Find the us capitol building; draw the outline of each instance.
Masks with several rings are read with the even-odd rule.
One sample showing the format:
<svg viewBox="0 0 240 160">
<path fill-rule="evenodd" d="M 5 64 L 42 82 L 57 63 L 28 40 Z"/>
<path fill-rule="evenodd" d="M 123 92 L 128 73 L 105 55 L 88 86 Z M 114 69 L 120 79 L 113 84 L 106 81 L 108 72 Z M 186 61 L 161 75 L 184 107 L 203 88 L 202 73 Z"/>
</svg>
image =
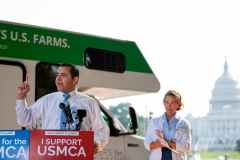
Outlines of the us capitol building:
<svg viewBox="0 0 240 160">
<path fill-rule="evenodd" d="M 198 151 L 215 150 L 234 150 L 237 145 L 235 141 L 240 140 L 240 89 L 238 85 L 238 82 L 234 80 L 228 71 L 228 65 L 226 61 L 225 61 L 223 74 L 218 78 L 212 91 L 212 97 L 209 101 L 209 112 L 206 116 L 197 118 L 193 117 L 190 113 L 186 118 L 189 122 L 191 127 L 192 135 L 192 150 Z"/>
</svg>

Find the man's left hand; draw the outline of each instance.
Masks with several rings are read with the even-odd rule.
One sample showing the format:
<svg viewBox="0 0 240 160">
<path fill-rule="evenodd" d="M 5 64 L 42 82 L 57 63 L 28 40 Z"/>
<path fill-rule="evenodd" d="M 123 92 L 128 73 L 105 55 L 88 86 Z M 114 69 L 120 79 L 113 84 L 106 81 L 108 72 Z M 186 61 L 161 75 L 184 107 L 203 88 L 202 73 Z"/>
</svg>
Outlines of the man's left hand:
<svg viewBox="0 0 240 160">
<path fill-rule="evenodd" d="M 98 143 L 94 141 L 94 154 L 97 154 L 99 150 L 99 144 Z"/>
</svg>

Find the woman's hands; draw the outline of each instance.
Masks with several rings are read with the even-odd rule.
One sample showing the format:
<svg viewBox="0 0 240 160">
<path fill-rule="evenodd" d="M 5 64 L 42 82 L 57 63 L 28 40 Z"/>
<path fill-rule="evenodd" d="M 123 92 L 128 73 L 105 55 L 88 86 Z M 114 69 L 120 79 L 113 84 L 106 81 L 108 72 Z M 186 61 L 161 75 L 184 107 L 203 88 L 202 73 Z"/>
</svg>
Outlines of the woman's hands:
<svg viewBox="0 0 240 160">
<path fill-rule="evenodd" d="M 163 139 L 164 139 L 164 137 L 161 131 L 160 130 L 156 130 L 159 136 Z"/>
<path fill-rule="evenodd" d="M 164 147 L 164 144 L 163 146 L 158 138 L 157 140 L 150 143 L 150 149 L 153 150 L 155 149 Z M 162 132 L 159 130 L 157 130 L 158 135 L 162 138 L 164 139 Z"/>
</svg>

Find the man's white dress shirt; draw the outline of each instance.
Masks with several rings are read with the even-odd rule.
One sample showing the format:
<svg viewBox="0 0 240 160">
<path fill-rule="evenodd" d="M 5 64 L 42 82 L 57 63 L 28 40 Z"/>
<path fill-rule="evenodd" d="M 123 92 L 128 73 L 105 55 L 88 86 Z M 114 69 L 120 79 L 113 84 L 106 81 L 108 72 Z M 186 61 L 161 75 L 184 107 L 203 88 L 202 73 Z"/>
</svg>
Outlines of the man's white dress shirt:
<svg viewBox="0 0 240 160">
<path fill-rule="evenodd" d="M 30 127 L 40 123 L 42 124 L 41 129 L 45 129 L 60 130 L 60 114 L 61 110 L 59 106 L 60 103 L 63 102 L 64 97 L 62 92 L 56 92 L 44 96 L 39 99 L 32 105 L 28 107 L 26 99 L 22 100 L 17 100 L 15 110 L 16 110 L 18 125 L 25 127 Z M 98 142 L 100 151 L 108 142 L 109 136 L 109 128 L 103 119 L 101 115 L 100 109 L 96 101 L 92 98 L 88 96 L 77 91 L 77 89 L 70 93 L 70 99 L 69 97 L 68 102 L 71 108 L 73 118 L 74 120 L 78 109 L 86 109 L 86 116 L 82 122 L 81 130 L 94 131 L 94 141 Z M 74 129 L 76 124 L 74 123 L 72 129 Z"/>
</svg>

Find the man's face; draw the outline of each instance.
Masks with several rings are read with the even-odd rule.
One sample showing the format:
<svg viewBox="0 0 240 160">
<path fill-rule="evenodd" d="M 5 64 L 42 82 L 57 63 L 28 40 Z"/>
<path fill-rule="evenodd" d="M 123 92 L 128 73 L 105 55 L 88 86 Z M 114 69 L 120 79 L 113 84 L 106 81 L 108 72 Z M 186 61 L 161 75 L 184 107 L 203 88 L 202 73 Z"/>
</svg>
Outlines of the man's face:
<svg viewBox="0 0 240 160">
<path fill-rule="evenodd" d="M 72 78 L 72 75 L 71 75 L 69 70 L 71 69 L 68 67 L 59 67 L 57 71 L 56 76 L 55 83 L 57 87 L 57 90 L 62 92 L 64 93 L 68 93 L 73 91 L 74 90 L 75 90 L 78 79 L 78 77 L 76 77 Z"/>
</svg>

